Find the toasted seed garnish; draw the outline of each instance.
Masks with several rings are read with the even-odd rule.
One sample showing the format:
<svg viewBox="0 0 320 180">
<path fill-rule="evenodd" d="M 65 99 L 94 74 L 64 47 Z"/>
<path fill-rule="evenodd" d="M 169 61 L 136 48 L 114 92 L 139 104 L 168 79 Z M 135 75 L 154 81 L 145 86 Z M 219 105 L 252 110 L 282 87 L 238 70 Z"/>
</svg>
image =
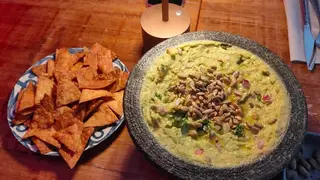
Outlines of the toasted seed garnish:
<svg viewBox="0 0 320 180">
<path fill-rule="evenodd" d="M 242 121 L 242 118 L 239 116 L 235 116 L 235 119 L 239 120 L 237 121 Z"/>
<path fill-rule="evenodd" d="M 264 127 L 261 123 L 257 122 L 256 123 L 255 121 L 254 126 L 260 129 L 262 129 Z"/>
<path fill-rule="evenodd" d="M 197 138 L 198 134 L 196 130 L 190 130 L 188 134 L 190 136 L 193 138 Z"/>
<path fill-rule="evenodd" d="M 258 134 L 260 129 L 254 126 L 252 126 L 251 125 L 250 130 L 253 134 Z"/>
<path fill-rule="evenodd" d="M 210 68 L 211 69 L 207 69 L 207 70 L 209 73 L 213 73 L 214 71 L 214 70 Z"/>
<path fill-rule="evenodd" d="M 201 113 L 205 114 L 209 114 L 215 111 L 212 109 L 208 109 L 206 110 L 205 110 Z"/>
<path fill-rule="evenodd" d="M 238 123 L 239 125 L 239 121 L 237 119 L 233 119 L 233 123 L 237 125 Z"/>
<path fill-rule="evenodd" d="M 192 122 L 194 123 L 190 123 L 190 126 L 197 129 L 198 128 L 202 127 L 202 123 L 196 122 Z"/>
<path fill-rule="evenodd" d="M 277 120 L 277 118 L 272 118 L 274 119 L 270 119 L 266 122 L 269 124 L 272 124 L 276 122 Z"/>
<path fill-rule="evenodd" d="M 234 94 L 237 96 L 242 96 L 242 92 L 238 91 L 239 90 L 234 90 Z"/>
<path fill-rule="evenodd" d="M 198 117 L 202 118 L 202 114 L 198 109 L 195 108 L 192 110 L 196 113 Z"/>
<path fill-rule="evenodd" d="M 240 73 L 238 72 L 240 71 L 236 71 L 232 74 L 235 79 L 237 79 L 238 78 Z"/>
</svg>

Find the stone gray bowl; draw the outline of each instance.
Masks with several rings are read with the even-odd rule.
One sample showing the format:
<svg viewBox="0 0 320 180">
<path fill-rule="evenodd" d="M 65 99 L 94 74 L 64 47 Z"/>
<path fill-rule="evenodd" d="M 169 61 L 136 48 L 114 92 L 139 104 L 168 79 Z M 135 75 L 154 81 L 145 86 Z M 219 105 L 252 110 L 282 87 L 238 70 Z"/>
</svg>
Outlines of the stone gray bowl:
<svg viewBox="0 0 320 180">
<path fill-rule="evenodd" d="M 232 34 L 221 32 L 193 32 L 180 35 L 165 41 L 157 45 L 145 54 L 134 68 L 130 75 L 125 92 L 124 99 L 124 112 L 130 134 L 134 142 L 147 158 L 158 166 L 177 178 L 186 179 L 226 179 L 230 180 L 235 179 L 252 179 L 256 180 L 263 179 L 269 179 L 276 175 L 283 169 L 298 150 L 306 130 L 307 122 L 307 110 L 305 98 L 301 87 L 299 83 L 292 72 L 288 67 L 281 59 L 266 48 L 251 40 Z M 141 87 L 145 73 L 156 58 L 165 52 L 167 48 L 176 46 L 186 42 L 197 40 L 213 40 L 228 43 L 250 51 L 258 56 L 271 66 L 279 76 L 285 85 L 290 97 L 292 108 L 288 127 L 283 139 L 273 151 L 254 162 L 245 165 L 229 168 L 215 168 L 185 161 L 167 151 L 154 137 L 149 130 L 147 124 L 143 118 L 142 111 L 140 105 L 140 93 Z"/>
</svg>

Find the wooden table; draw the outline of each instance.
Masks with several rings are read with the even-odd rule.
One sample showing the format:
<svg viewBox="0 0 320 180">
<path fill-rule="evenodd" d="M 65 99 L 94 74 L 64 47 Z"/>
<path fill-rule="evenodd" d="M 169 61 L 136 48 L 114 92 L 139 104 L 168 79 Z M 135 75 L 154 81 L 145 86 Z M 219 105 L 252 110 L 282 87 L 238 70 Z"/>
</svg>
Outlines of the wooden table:
<svg viewBox="0 0 320 180">
<path fill-rule="evenodd" d="M 16 141 L 8 126 L 6 118 L 6 108 L 9 95 L 14 85 L 23 72 L 36 61 L 62 47 L 80 47 L 85 46 L 90 47 L 93 43 L 98 42 L 117 52 L 120 58 L 127 66 L 131 70 L 142 55 L 142 42 L 140 26 L 140 17 L 145 8 L 143 0 L 66 0 L 60 1 L 54 0 L 29 1 L 25 0 L 0 0 L 0 107 L 1 111 L 0 118 L 0 179 L 86 179 L 168 179 L 167 174 L 157 169 L 149 162 L 143 156 L 134 145 L 125 126 L 124 126 L 108 140 L 95 148 L 85 152 L 75 169 L 70 170 L 61 158 L 43 156 L 32 153 Z M 320 71 L 309 72 L 304 64 L 294 64 L 289 62 L 289 54 L 286 19 L 282 0 L 272 0 L 268 1 L 260 0 L 235 0 L 231 1 L 223 0 L 187 0 L 185 7 L 192 17 L 191 31 L 207 30 L 231 32 L 254 40 L 269 48 L 283 59 L 293 71 L 303 87 L 307 100 L 309 112 L 309 131 L 320 132 L 320 124 L 318 120 L 320 111 L 319 106 L 320 92 L 318 87 Z"/>
</svg>

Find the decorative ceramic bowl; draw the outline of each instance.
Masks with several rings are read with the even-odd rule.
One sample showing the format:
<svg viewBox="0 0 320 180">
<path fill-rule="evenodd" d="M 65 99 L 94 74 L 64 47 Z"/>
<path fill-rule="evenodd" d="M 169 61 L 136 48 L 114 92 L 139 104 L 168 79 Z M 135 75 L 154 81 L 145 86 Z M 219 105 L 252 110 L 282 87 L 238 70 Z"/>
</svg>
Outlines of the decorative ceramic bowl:
<svg viewBox="0 0 320 180">
<path fill-rule="evenodd" d="M 135 67 L 130 75 L 125 92 L 124 99 L 124 113 L 127 120 L 130 135 L 137 146 L 146 156 L 151 161 L 174 176 L 179 178 L 186 179 L 252 179 L 256 180 L 261 179 L 270 179 L 281 171 L 288 163 L 291 158 L 298 150 L 306 130 L 307 122 L 307 110 L 305 98 L 301 86 L 289 68 L 281 59 L 266 48 L 251 40 L 232 34 L 221 32 L 193 32 L 180 35 L 162 42 L 147 52 Z M 140 105 L 140 93 L 145 73 L 156 58 L 164 53 L 167 48 L 173 47 L 189 41 L 196 41 L 199 40 L 211 40 L 223 42 L 231 44 L 247 50 L 258 56 L 273 68 L 285 85 L 289 95 L 292 107 L 287 129 L 282 140 L 273 151 L 252 163 L 230 168 L 216 168 L 207 166 L 203 166 L 195 163 L 185 161 L 167 151 L 154 137 L 150 131 L 146 122 L 143 118 L 142 111 Z"/>
<path fill-rule="evenodd" d="M 13 89 L 9 98 L 7 112 L 7 119 L 11 130 L 16 139 L 24 146 L 34 152 L 39 152 L 37 148 L 34 144 L 30 139 L 21 139 L 27 131 L 27 127 L 22 124 L 18 125 L 14 125 L 12 122 L 15 116 L 15 109 L 18 95 L 21 90 L 26 87 L 29 81 L 34 81 L 32 82 L 37 83 L 37 76 L 31 72 L 31 68 L 38 65 L 46 63 L 50 59 L 55 60 L 55 54 L 51 54 L 43 58 L 36 63 L 32 66 L 21 76 L 16 84 Z M 111 126 L 105 127 L 95 131 L 89 140 L 85 150 L 89 149 L 97 145 L 109 137 L 112 133 L 116 131 L 124 121 L 123 115 L 118 121 Z M 118 68 L 123 71 L 128 72 L 127 68 L 119 59 L 113 60 L 113 66 Z M 69 52 L 73 54 L 77 52 L 83 51 L 83 48 L 69 48 Z M 52 156 L 59 156 L 58 151 L 53 151 L 46 154 Z"/>
</svg>

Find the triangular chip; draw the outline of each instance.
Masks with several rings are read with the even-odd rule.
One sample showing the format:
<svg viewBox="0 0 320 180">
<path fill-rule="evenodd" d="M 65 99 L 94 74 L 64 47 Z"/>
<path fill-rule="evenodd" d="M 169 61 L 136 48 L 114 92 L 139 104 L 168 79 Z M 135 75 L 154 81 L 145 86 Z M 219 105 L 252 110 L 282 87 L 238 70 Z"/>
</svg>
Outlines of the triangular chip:
<svg viewBox="0 0 320 180">
<path fill-rule="evenodd" d="M 55 71 L 66 71 L 70 70 L 73 65 L 78 62 L 79 56 L 78 58 L 78 54 L 73 54 L 69 53 L 68 49 L 64 48 L 60 49 L 57 49 L 56 52 L 55 69 Z"/>
<path fill-rule="evenodd" d="M 106 74 L 107 73 L 113 70 L 113 66 L 111 54 L 111 50 L 107 55 L 97 55 L 98 59 L 98 69 L 102 72 Z"/>
<path fill-rule="evenodd" d="M 81 92 L 80 91 L 71 80 L 64 79 L 57 83 L 57 96 L 56 103 L 57 107 L 60 107 L 76 101 L 80 99 Z"/>
<path fill-rule="evenodd" d="M 54 61 L 51 59 L 47 61 L 47 73 L 49 77 L 52 77 L 53 76 L 54 68 Z"/>
<path fill-rule="evenodd" d="M 31 123 L 31 127 L 34 128 L 38 128 L 43 129 L 50 128 L 52 124 L 53 126 L 54 121 L 53 118 L 52 113 L 51 113 L 44 108 L 43 106 L 39 105 L 34 112 L 34 114 Z"/>
<path fill-rule="evenodd" d="M 31 82 L 29 82 L 29 83 L 25 89 L 21 98 L 19 102 L 19 105 L 17 111 L 20 112 L 26 109 L 31 108 L 35 105 L 35 90 L 36 92 L 34 84 Z"/>
<path fill-rule="evenodd" d="M 97 127 L 102 126 L 109 125 L 117 121 L 118 119 L 117 117 L 108 106 L 107 103 L 102 103 L 104 104 L 101 104 L 97 112 L 96 112 L 85 122 L 84 127 Z"/>
<path fill-rule="evenodd" d="M 123 100 L 123 96 L 124 92 L 123 90 L 115 93 L 114 94 L 114 99 L 109 101 L 107 101 L 108 106 L 117 114 L 120 116 L 123 114 L 123 102 L 122 104 Z"/>
<path fill-rule="evenodd" d="M 24 123 L 26 120 L 31 119 L 31 116 L 27 116 L 17 113 L 16 112 L 15 117 L 12 122 L 14 125 L 18 125 Z"/>
<path fill-rule="evenodd" d="M 88 66 L 94 69 L 95 70 L 99 69 L 98 68 L 98 60 L 97 55 L 90 52 L 84 57 L 84 61 L 83 65 Z"/>
<path fill-rule="evenodd" d="M 118 79 L 119 75 L 120 75 L 120 71 L 122 71 L 118 68 L 112 68 L 114 69 L 109 72 L 105 74 L 100 74 L 99 77 L 100 75 L 100 79 L 110 80 L 113 79 Z"/>
<path fill-rule="evenodd" d="M 85 67 L 87 68 L 82 68 L 78 71 L 77 76 L 77 80 L 79 84 L 79 88 L 82 89 L 100 89 L 108 86 L 113 83 L 117 79 L 104 80 L 106 79 L 97 79 L 99 78 L 98 73 L 94 69 L 90 67 Z"/>
<path fill-rule="evenodd" d="M 112 60 L 116 58 L 117 58 L 117 54 L 114 52 L 104 47 L 98 43 L 96 43 L 92 46 L 91 51 L 91 53 L 102 55 L 109 55 L 109 53 L 111 54 L 111 58 Z"/>
<path fill-rule="evenodd" d="M 81 135 L 81 145 L 78 147 L 80 148 L 75 151 L 77 152 L 71 152 L 70 150 L 63 146 L 59 151 L 60 154 L 64 159 L 67 163 L 70 168 L 72 169 L 76 164 L 84 150 L 89 139 L 94 131 L 94 128 L 90 127 L 88 128 L 84 128 Z"/>
<path fill-rule="evenodd" d="M 129 73 L 121 71 L 120 70 L 119 76 L 115 83 L 111 86 L 110 92 L 114 92 L 119 91 L 125 88 L 127 80 L 129 76 Z"/>
<path fill-rule="evenodd" d="M 46 111 L 50 112 L 54 112 L 55 108 L 54 99 L 53 101 L 52 97 L 46 94 L 45 94 L 43 99 L 42 99 L 40 103 L 44 108 Z"/>
<path fill-rule="evenodd" d="M 52 152 L 52 151 L 45 142 L 44 142 L 38 138 L 36 137 L 32 137 L 32 140 L 33 142 L 36 146 L 41 154 L 46 154 L 50 152 Z"/>
<path fill-rule="evenodd" d="M 16 106 L 16 110 L 18 110 L 21 100 L 22 97 L 25 90 L 26 89 L 21 89 L 19 93 L 17 99 L 16 104 L 15 108 Z"/>
<path fill-rule="evenodd" d="M 83 62 L 77 62 L 71 69 L 71 71 L 77 71 L 83 66 Z"/>
<path fill-rule="evenodd" d="M 31 68 L 33 69 L 31 69 L 33 73 L 39 77 L 39 76 L 46 75 L 47 65 L 48 64 L 43 64 L 41 65 L 36 66 Z"/>
<path fill-rule="evenodd" d="M 70 112 L 72 115 L 73 111 L 70 107 L 66 106 L 63 106 L 58 108 L 55 110 L 53 117 L 54 115 L 54 119 L 55 119 L 62 114 L 66 112 Z"/>
<path fill-rule="evenodd" d="M 100 100 L 93 101 L 89 102 L 88 103 L 84 119 L 85 119 L 89 116 L 90 116 L 92 112 L 96 110 L 103 102 L 104 101 L 100 99 Z"/>
<path fill-rule="evenodd" d="M 71 81 L 72 80 L 76 78 L 77 76 L 77 71 L 55 71 L 54 73 L 55 79 L 56 79 L 58 83 L 62 80 L 66 79 Z"/>
<path fill-rule="evenodd" d="M 37 87 L 36 91 L 35 100 L 35 104 L 39 104 L 40 102 L 43 98 L 45 94 L 52 96 L 53 89 L 54 85 L 54 82 L 50 79 L 46 77 L 43 76 L 39 76 L 38 79 Z"/>
<path fill-rule="evenodd" d="M 114 95 L 106 90 L 95 90 L 83 89 L 81 93 L 81 95 L 79 103 L 81 103 L 95 99 L 102 97 L 111 97 Z"/>
<path fill-rule="evenodd" d="M 56 120 L 53 126 L 55 130 L 60 131 L 58 130 L 64 129 L 74 124 L 79 122 L 79 118 L 78 120 L 73 113 L 73 109 L 72 111 L 66 111 L 56 117 L 55 120 Z"/>
<path fill-rule="evenodd" d="M 27 132 L 23 137 L 23 139 L 25 139 L 34 136 L 38 137 L 40 139 L 45 142 L 54 146 L 58 148 L 61 148 L 61 144 L 54 138 L 53 139 L 53 135 L 57 132 L 52 128 L 46 129 L 35 129 L 29 128 Z"/>
<path fill-rule="evenodd" d="M 81 146 L 81 136 L 83 128 L 83 124 L 82 122 L 78 122 L 72 125 L 67 128 L 61 130 L 57 132 L 54 136 L 54 138 L 55 138 L 68 148 L 70 150 L 74 152 L 79 149 L 79 146 Z"/>
</svg>

